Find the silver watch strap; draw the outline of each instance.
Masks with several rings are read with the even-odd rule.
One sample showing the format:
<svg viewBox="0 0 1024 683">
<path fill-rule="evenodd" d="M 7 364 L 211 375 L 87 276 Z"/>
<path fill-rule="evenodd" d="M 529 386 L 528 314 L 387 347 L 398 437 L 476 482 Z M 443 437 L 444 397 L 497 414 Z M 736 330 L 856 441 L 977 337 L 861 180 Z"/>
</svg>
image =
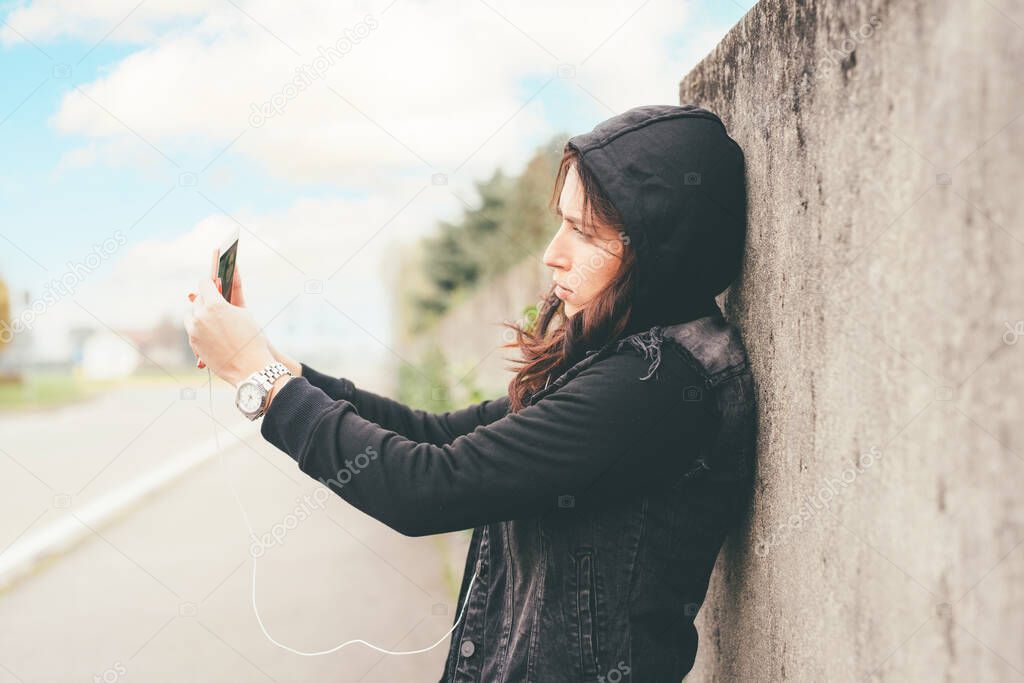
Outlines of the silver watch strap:
<svg viewBox="0 0 1024 683">
<path fill-rule="evenodd" d="M 251 377 L 259 382 L 269 391 L 276 379 L 286 374 L 291 375 L 292 373 L 288 370 L 286 366 L 279 362 L 272 362 Z"/>
</svg>

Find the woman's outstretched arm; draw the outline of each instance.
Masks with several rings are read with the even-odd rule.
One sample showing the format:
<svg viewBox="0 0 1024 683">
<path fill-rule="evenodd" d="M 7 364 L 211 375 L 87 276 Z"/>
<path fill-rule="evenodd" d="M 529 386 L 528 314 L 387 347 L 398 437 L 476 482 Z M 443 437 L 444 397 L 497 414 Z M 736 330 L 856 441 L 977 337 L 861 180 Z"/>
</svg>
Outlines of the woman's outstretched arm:
<svg viewBox="0 0 1024 683">
<path fill-rule="evenodd" d="M 469 528 L 497 521 L 535 516 L 563 507 L 602 504 L 668 484 L 693 466 L 698 454 L 698 444 L 709 424 L 703 400 L 687 400 L 687 386 L 702 386 L 696 375 L 641 379 L 649 363 L 633 354 L 618 354 L 586 369 L 561 388 L 532 405 L 477 428 L 441 446 L 410 439 L 366 419 L 348 399 L 335 400 L 303 378 L 290 379 L 280 390 L 263 418 L 262 436 L 296 460 L 302 471 L 325 484 L 347 502 L 406 536 L 421 536 Z"/>
<path fill-rule="evenodd" d="M 343 377 L 336 378 L 319 372 L 304 363 L 299 363 L 302 376 L 314 387 L 318 388 L 333 400 L 345 400 L 352 404 L 360 416 L 411 440 L 440 446 L 448 444 L 457 437 L 470 432 L 478 426 L 486 425 L 507 415 L 509 403 L 507 396 L 485 401 L 457 410 L 440 413 L 432 413 L 412 408 L 390 398 L 356 387 L 352 381 Z"/>
</svg>

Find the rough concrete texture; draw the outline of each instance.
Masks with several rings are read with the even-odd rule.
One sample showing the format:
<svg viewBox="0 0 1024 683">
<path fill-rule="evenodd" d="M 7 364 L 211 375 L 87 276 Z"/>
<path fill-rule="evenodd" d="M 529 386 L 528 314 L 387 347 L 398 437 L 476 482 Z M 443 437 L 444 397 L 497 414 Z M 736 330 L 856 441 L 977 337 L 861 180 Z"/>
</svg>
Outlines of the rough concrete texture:
<svg viewBox="0 0 1024 683">
<path fill-rule="evenodd" d="M 1024 142 L 1024 108 L 1020 68 L 1024 61 L 1024 4 L 1007 0 L 913 0 L 857 2 L 762 0 L 680 84 L 680 101 L 716 110 L 746 153 L 750 199 L 748 247 L 743 275 L 725 299 L 727 315 L 740 325 L 753 363 L 760 404 L 758 484 L 748 517 L 723 551 L 698 623 L 702 640 L 690 681 L 1024 680 L 1024 398 L 1024 232 L 1020 196 Z"/>
</svg>

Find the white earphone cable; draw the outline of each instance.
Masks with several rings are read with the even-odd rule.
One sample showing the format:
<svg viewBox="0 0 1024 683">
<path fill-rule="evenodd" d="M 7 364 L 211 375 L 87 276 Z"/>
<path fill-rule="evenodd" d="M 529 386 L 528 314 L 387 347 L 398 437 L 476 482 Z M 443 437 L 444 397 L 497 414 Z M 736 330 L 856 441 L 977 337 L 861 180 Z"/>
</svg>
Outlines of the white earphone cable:
<svg viewBox="0 0 1024 683">
<path fill-rule="evenodd" d="M 379 647 L 361 639 L 350 640 L 329 649 L 316 652 L 305 652 L 297 650 L 279 642 L 270 635 L 259 613 L 257 604 L 256 571 L 257 556 L 251 555 L 252 563 L 252 592 L 251 597 L 254 614 L 265 637 L 273 644 L 292 653 L 303 656 L 316 656 L 330 654 L 352 643 L 361 643 L 377 651 L 391 655 L 406 655 L 422 653 L 432 649 L 445 640 L 454 630 L 462 620 L 473 584 L 478 576 L 475 571 L 467 588 L 466 597 L 458 618 L 450 629 L 432 645 L 416 650 L 394 651 Z M 218 456 L 229 487 L 242 516 L 251 538 L 256 545 L 260 542 L 256 535 L 233 482 L 232 477 L 228 475 L 227 466 L 220 443 L 216 421 L 213 425 Z M 209 408 L 211 421 L 213 417 L 213 384 L 212 373 L 207 365 L 209 393 Z"/>
</svg>

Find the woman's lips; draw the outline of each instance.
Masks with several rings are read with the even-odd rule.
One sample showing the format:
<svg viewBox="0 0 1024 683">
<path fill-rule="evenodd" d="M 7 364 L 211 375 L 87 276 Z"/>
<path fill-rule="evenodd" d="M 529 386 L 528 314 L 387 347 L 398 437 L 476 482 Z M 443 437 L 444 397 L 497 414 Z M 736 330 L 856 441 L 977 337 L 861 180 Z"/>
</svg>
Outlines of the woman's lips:
<svg viewBox="0 0 1024 683">
<path fill-rule="evenodd" d="M 560 285 L 561 284 L 555 283 L 555 291 L 556 295 L 560 298 L 564 298 L 571 294 L 571 290 L 569 290 Z"/>
</svg>

